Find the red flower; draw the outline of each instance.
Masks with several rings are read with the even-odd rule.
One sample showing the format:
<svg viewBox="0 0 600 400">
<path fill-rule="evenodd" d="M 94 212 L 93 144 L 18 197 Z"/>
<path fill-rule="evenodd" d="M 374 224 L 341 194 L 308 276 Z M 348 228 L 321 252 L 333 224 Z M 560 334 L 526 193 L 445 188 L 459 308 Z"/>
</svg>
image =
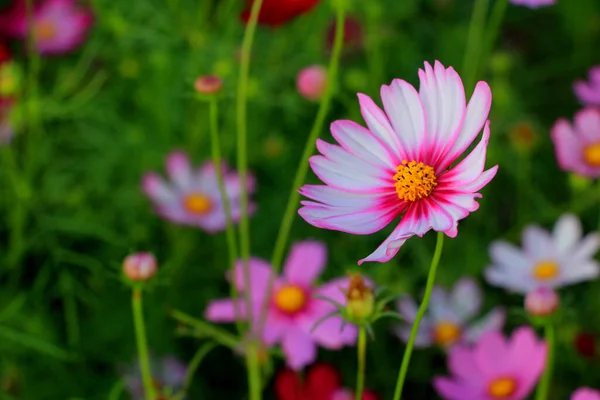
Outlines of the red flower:
<svg viewBox="0 0 600 400">
<path fill-rule="evenodd" d="M 343 48 L 347 51 L 355 51 L 360 50 L 363 46 L 364 37 L 362 24 L 358 19 L 351 17 L 347 17 L 344 21 L 344 27 Z M 330 51 L 332 48 L 334 43 L 336 27 L 336 23 L 334 19 L 329 25 L 326 32 L 325 39 L 326 50 Z"/>
<path fill-rule="evenodd" d="M 10 50 L 6 44 L 1 38 L 0 40 L 0 64 L 7 62 L 11 60 L 11 54 Z"/>
<path fill-rule="evenodd" d="M 318 4 L 320 0 L 263 0 L 258 19 L 259 24 L 268 25 L 272 27 L 276 27 L 282 25 L 300 15 L 308 12 Z M 249 18 L 253 0 L 244 0 L 250 5 L 247 9 L 243 11 L 242 16 L 243 21 L 247 22 Z"/>
<path fill-rule="evenodd" d="M 586 332 L 582 332 L 577 335 L 575 339 L 575 347 L 578 353 L 582 356 L 588 358 L 593 358 L 596 354 L 596 335 L 592 333 Z"/>
</svg>

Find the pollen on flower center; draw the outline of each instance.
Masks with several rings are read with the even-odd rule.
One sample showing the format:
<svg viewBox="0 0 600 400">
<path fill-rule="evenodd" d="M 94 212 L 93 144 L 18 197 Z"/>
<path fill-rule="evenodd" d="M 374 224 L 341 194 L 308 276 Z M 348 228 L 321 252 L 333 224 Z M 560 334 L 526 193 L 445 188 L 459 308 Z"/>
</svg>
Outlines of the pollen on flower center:
<svg viewBox="0 0 600 400">
<path fill-rule="evenodd" d="M 301 310 L 305 306 L 306 302 L 306 296 L 305 291 L 301 288 L 295 285 L 283 285 L 275 294 L 274 299 L 274 303 L 277 308 L 281 311 L 290 314 L 295 313 Z"/>
<path fill-rule="evenodd" d="M 560 269 L 556 262 L 551 261 L 542 261 L 537 264 L 533 269 L 532 274 L 535 279 L 544 281 L 556 278 L 560 271 Z"/>
<path fill-rule="evenodd" d="M 36 38 L 44 40 L 48 40 L 53 39 L 56 35 L 57 31 L 56 27 L 54 23 L 50 21 L 42 21 L 35 24 L 34 32 L 35 31 Z"/>
<path fill-rule="evenodd" d="M 429 196 L 437 184 L 433 168 L 420 162 L 403 160 L 402 164 L 396 167 L 397 172 L 393 178 L 395 182 L 394 184 L 399 198 L 406 201 L 413 201 Z"/>
<path fill-rule="evenodd" d="M 513 395 L 517 388 L 517 385 L 514 379 L 505 377 L 495 379 L 489 384 L 488 389 L 488 395 L 493 398 L 498 399 L 504 399 L 509 397 Z"/>
<path fill-rule="evenodd" d="M 593 167 L 600 167 L 600 143 L 595 143 L 584 148 L 583 155 L 585 160 L 587 164 Z"/>
<path fill-rule="evenodd" d="M 460 327 L 456 324 L 448 321 L 444 321 L 439 323 L 435 326 L 433 335 L 435 341 L 439 346 L 446 347 L 456 342 L 460 337 L 462 332 Z"/>
<path fill-rule="evenodd" d="M 184 197 L 183 202 L 184 207 L 189 213 L 201 215 L 207 213 L 212 209 L 213 205 L 211 199 L 205 195 L 200 193 L 192 193 Z"/>
</svg>

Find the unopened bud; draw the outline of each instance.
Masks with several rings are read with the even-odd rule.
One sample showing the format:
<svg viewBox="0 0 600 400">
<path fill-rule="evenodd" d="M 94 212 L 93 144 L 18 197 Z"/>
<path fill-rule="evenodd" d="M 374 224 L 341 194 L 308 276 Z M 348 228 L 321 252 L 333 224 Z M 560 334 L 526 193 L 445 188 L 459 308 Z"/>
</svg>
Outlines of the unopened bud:
<svg viewBox="0 0 600 400">
<path fill-rule="evenodd" d="M 307 99 L 312 100 L 318 100 L 321 98 L 325 91 L 327 83 L 327 72 L 325 68 L 319 65 L 315 65 L 304 68 L 297 74 L 297 89 L 300 94 Z"/>
<path fill-rule="evenodd" d="M 346 305 L 346 310 L 349 317 L 356 320 L 362 320 L 366 319 L 372 315 L 374 311 L 374 297 L 373 290 L 365 282 L 362 276 L 358 273 L 351 275 L 350 280 L 349 287 L 346 293 L 347 302 Z"/>
<path fill-rule="evenodd" d="M 546 287 L 539 287 L 527 294 L 525 298 L 525 307 L 527 312 L 534 317 L 545 317 L 551 315 L 559 307 L 559 295 L 553 290 Z"/>
<path fill-rule="evenodd" d="M 130 280 L 138 282 L 141 281 L 145 281 L 151 278 L 156 274 L 157 268 L 157 263 L 155 257 L 150 253 L 136 253 L 126 257 L 123 263 L 123 272 Z"/>
<path fill-rule="evenodd" d="M 221 89 L 223 84 L 222 80 L 218 76 L 212 75 L 206 75 L 200 77 L 195 81 L 194 86 L 195 90 L 200 94 L 207 95 L 212 95 L 218 93 Z"/>
</svg>

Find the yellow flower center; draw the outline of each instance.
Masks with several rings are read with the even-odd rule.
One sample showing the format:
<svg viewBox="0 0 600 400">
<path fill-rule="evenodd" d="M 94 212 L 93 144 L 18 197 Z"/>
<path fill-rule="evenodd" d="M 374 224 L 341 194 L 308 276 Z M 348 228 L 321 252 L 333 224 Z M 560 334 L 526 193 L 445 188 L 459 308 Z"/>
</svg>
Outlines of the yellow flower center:
<svg viewBox="0 0 600 400">
<path fill-rule="evenodd" d="M 306 295 L 303 289 L 295 285 L 284 285 L 277 291 L 274 297 L 274 304 L 280 311 L 291 314 L 299 311 L 305 306 L 306 302 Z"/>
<path fill-rule="evenodd" d="M 542 261 L 537 264 L 533 269 L 532 274 L 535 279 L 543 281 L 548 280 L 555 278 L 558 275 L 560 270 L 558 265 L 554 262 L 550 261 Z"/>
<path fill-rule="evenodd" d="M 587 164 L 593 167 L 600 167 L 600 143 L 595 143 L 584 148 L 584 158 Z"/>
<path fill-rule="evenodd" d="M 504 378 L 498 378 L 494 380 L 489 384 L 488 389 L 488 393 L 490 397 L 497 399 L 503 399 L 509 397 L 514 394 L 517 388 L 517 385 L 514 379 L 510 378 L 502 377 Z"/>
<path fill-rule="evenodd" d="M 402 164 L 396 167 L 397 172 L 393 178 L 395 182 L 394 184 L 399 198 L 405 201 L 413 201 L 429 196 L 437 184 L 433 168 L 420 162 L 403 160 Z"/>
<path fill-rule="evenodd" d="M 49 40 L 53 39 L 56 35 L 57 31 L 56 26 L 52 21 L 42 21 L 35 23 L 34 29 L 35 35 L 37 39 L 45 40 Z"/>
<path fill-rule="evenodd" d="M 211 210 L 213 206 L 212 202 L 210 198 L 202 194 L 198 193 L 193 193 L 186 196 L 183 201 L 184 208 L 190 213 L 200 215 L 205 214 Z"/>
<path fill-rule="evenodd" d="M 434 340 L 439 346 L 446 347 L 456 342 L 460 338 L 461 334 L 461 328 L 457 324 L 448 321 L 444 321 L 437 324 L 434 329 Z"/>
</svg>

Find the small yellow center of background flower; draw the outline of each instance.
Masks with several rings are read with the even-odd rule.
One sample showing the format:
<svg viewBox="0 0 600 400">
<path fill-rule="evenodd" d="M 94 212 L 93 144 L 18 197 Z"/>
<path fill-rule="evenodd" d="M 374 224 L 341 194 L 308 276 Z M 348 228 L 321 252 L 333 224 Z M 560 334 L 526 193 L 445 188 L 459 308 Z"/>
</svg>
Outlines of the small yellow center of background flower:
<svg viewBox="0 0 600 400">
<path fill-rule="evenodd" d="M 444 321 L 437 324 L 434 329 L 434 340 L 439 346 L 446 347 L 456 342 L 460 338 L 461 334 L 461 328 L 457 324 L 448 321 Z"/>
<path fill-rule="evenodd" d="M 306 302 L 306 295 L 304 291 L 299 287 L 295 285 L 283 285 L 276 293 L 274 299 L 275 306 L 281 311 L 288 313 L 294 313 L 299 311 L 305 306 Z"/>
<path fill-rule="evenodd" d="M 560 270 L 558 265 L 554 262 L 550 261 L 542 261 L 537 264 L 533 269 L 532 273 L 533 277 L 539 280 L 543 281 L 552 279 L 558 276 Z"/>
<path fill-rule="evenodd" d="M 516 383 L 514 379 L 504 377 L 493 380 L 488 387 L 488 393 L 490 397 L 497 399 L 502 399 L 507 398 L 514 394 L 517 388 Z"/>
<path fill-rule="evenodd" d="M 584 158 L 587 164 L 593 167 L 600 167 L 600 143 L 596 143 L 588 146 L 584 148 Z"/>
<path fill-rule="evenodd" d="M 437 184 L 433 168 L 420 162 L 412 161 L 409 162 L 405 160 L 401 164 L 395 168 L 397 172 L 394 176 L 396 190 L 399 198 L 405 201 L 413 201 L 429 196 Z"/>
<path fill-rule="evenodd" d="M 187 211 L 191 213 L 200 215 L 204 214 L 208 212 L 212 209 L 212 203 L 210 199 L 206 196 L 202 194 L 197 193 L 193 193 L 186 196 L 183 201 L 184 206 Z"/>
<path fill-rule="evenodd" d="M 50 21 L 43 21 L 36 23 L 34 30 L 37 39 L 48 40 L 53 39 L 56 35 L 57 31 L 56 27 L 54 23 Z"/>
</svg>

